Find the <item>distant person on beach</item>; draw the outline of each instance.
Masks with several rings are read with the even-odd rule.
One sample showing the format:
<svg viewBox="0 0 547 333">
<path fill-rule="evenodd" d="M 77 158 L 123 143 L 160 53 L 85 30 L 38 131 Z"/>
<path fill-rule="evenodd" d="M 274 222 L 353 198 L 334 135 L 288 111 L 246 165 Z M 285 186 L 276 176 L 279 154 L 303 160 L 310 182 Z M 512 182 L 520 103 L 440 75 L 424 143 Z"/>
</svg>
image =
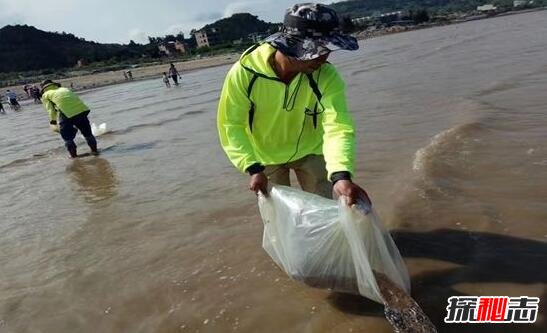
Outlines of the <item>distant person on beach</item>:
<svg viewBox="0 0 547 333">
<path fill-rule="evenodd" d="M 131 70 L 129 70 L 126 72 L 129 80 L 133 80 L 133 78 Z"/>
<path fill-rule="evenodd" d="M 232 67 L 226 77 L 219 102 L 217 123 L 221 144 L 231 162 L 241 171 L 250 174 L 249 190 L 266 194 L 268 182 L 290 186 L 289 170 L 293 169 L 303 190 L 331 198 L 333 190 L 339 196 L 346 196 L 350 206 L 360 199 L 369 199 L 365 190 L 353 182 L 355 154 L 355 131 L 353 122 L 348 110 L 345 94 L 345 84 L 335 67 L 326 60 L 333 50 L 357 50 L 358 46 L 356 38 L 341 34 L 336 12 L 323 4 L 297 4 L 286 11 L 282 30 L 266 38 L 264 42 L 249 48 Z"/>
<path fill-rule="evenodd" d="M 0 113 L 4 114 L 6 113 L 2 103 L 2 97 L 0 94 Z"/>
<path fill-rule="evenodd" d="M 126 71 L 123 71 L 123 74 L 126 81 L 128 80 L 128 76 Z"/>
<path fill-rule="evenodd" d="M 169 71 L 169 75 L 172 79 L 175 85 L 177 86 L 179 85 L 178 80 L 181 77 L 179 73 L 175 67 L 173 63 L 171 63 L 170 66 Z"/>
<path fill-rule="evenodd" d="M 16 93 L 11 91 L 8 89 L 6 92 L 6 98 L 7 98 L 11 108 L 16 111 L 20 109 L 20 105 L 17 100 L 17 95 Z"/>
<path fill-rule="evenodd" d="M 27 85 L 24 85 L 23 89 L 25 93 L 26 93 L 28 98 L 32 97 L 31 96 L 30 91 L 30 86 L 26 84 Z"/>
<path fill-rule="evenodd" d="M 35 85 L 34 85 L 30 88 L 31 94 L 32 99 L 33 97 L 34 103 L 40 103 L 40 89 Z"/>
<path fill-rule="evenodd" d="M 96 140 L 92 132 L 90 124 L 88 119 L 89 109 L 74 92 L 67 88 L 63 87 L 58 83 L 48 80 L 44 80 L 41 85 L 41 94 L 42 102 L 49 115 L 50 127 L 54 132 L 59 132 L 72 159 L 77 157 L 77 147 L 74 141 L 77 131 L 80 130 L 90 148 L 93 155 L 98 155 L 97 144 Z"/>
<path fill-rule="evenodd" d="M 166 88 L 170 88 L 171 87 L 168 76 L 166 72 L 163 72 L 163 81 L 166 87 Z"/>
</svg>

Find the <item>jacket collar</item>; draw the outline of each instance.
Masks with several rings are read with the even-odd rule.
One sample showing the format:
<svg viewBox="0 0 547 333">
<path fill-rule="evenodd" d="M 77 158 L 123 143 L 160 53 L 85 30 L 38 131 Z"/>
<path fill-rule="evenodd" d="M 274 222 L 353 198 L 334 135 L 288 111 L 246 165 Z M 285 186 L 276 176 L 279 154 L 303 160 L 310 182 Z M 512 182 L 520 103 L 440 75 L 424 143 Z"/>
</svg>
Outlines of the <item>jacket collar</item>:
<svg viewBox="0 0 547 333">
<path fill-rule="evenodd" d="M 240 63 L 245 69 L 250 71 L 259 76 L 276 81 L 280 81 L 271 66 L 269 62 L 270 57 L 275 53 L 276 49 L 268 43 L 263 43 L 255 45 L 244 52 L 240 58 Z"/>
</svg>

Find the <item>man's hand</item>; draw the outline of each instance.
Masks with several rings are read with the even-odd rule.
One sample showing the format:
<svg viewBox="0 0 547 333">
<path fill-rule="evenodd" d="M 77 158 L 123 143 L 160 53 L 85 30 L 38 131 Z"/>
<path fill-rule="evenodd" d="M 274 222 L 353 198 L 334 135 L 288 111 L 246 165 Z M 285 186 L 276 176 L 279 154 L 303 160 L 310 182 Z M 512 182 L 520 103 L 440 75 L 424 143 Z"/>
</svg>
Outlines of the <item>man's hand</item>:
<svg viewBox="0 0 547 333">
<path fill-rule="evenodd" d="M 350 180 L 338 180 L 334 185 L 333 189 L 335 193 L 339 196 L 343 196 L 347 197 L 347 202 L 350 207 L 354 204 L 356 204 L 359 198 L 370 201 L 368 195 L 365 190 Z"/>
<path fill-rule="evenodd" d="M 267 187 L 268 183 L 268 179 L 264 173 L 265 172 L 259 172 L 257 173 L 252 175 L 249 184 L 249 189 L 257 194 L 258 194 L 258 191 L 262 192 L 265 196 L 268 196 Z"/>
<path fill-rule="evenodd" d="M 59 126 L 55 124 L 51 124 L 49 125 L 51 130 L 52 131 L 56 133 L 59 133 Z"/>
</svg>

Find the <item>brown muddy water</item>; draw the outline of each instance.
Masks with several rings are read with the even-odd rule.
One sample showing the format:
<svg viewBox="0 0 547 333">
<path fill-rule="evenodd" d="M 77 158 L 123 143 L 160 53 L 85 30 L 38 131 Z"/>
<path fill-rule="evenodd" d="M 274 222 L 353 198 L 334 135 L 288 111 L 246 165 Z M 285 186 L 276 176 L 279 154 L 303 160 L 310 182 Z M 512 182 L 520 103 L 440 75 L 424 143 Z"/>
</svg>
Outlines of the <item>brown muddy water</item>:
<svg viewBox="0 0 547 333">
<path fill-rule="evenodd" d="M 161 79 L 124 84 L 87 92 L 82 95 L 92 108 L 91 121 L 107 123 L 112 132 L 99 138 L 104 151 L 100 157 L 68 161 L 59 137 L 49 133 L 46 116 L 40 106 L 24 105 L 23 111 L 0 116 L 0 332 L 392 332 L 380 306 L 358 297 L 331 293 L 291 281 L 261 249 L 262 227 L 254 195 L 247 190 L 247 177 L 236 172 L 220 149 L 216 132 L 216 104 L 227 66 L 184 74 L 182 88 L 164 89 Z M 547 223 L 547 12 L 543 11 L 387 36 L 367 41 L 359 52 L 335 54 L 331 59 L 347 81 L 349 102 L 358 128 L 357 181 L 367 188 L 385 225 L 389 227 L 411 273 L 414 297 L 441 332 L 546 332 Z M 444 325 L 448 297 L 458 295 L 542 296 L 537 323 L 515 325 Z"/>
</svg>

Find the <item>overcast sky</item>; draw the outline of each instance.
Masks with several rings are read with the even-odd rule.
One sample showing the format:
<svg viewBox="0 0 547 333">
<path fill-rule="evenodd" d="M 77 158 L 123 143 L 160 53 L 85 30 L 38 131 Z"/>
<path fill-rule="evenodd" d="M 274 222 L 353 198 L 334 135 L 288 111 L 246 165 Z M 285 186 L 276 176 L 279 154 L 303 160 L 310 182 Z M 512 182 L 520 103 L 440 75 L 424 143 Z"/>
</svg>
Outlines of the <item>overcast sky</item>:
<svg viewBox="0 0 547 333">
<path fill-rule="evenodd" d="M 305 0 L 258 0 L 240 1 L 218 0 L 72 0 L 0 0 L 0 27 L 10 24 L 25 24 L 34 26 L 42 30 L 51 31 L 64 31 L 86 39 L 101 42 L 127 43 L 131 38 L 137 42 L 147 42 L 147 36 L 162 36 L 166 34 L 175 34 L 182 30 L 188 37 L 188 32 L 193 28 L 199 29 L 204 25 L 239 12 L 249 12 L 263 20 L 271 22 L 281 22 L 286 8 L 295 3 L 307 1 Z M 325 1 L 318 0 L 314 2 L 328 3 L 337 2 L 333 0 Z"/>
</svg>

